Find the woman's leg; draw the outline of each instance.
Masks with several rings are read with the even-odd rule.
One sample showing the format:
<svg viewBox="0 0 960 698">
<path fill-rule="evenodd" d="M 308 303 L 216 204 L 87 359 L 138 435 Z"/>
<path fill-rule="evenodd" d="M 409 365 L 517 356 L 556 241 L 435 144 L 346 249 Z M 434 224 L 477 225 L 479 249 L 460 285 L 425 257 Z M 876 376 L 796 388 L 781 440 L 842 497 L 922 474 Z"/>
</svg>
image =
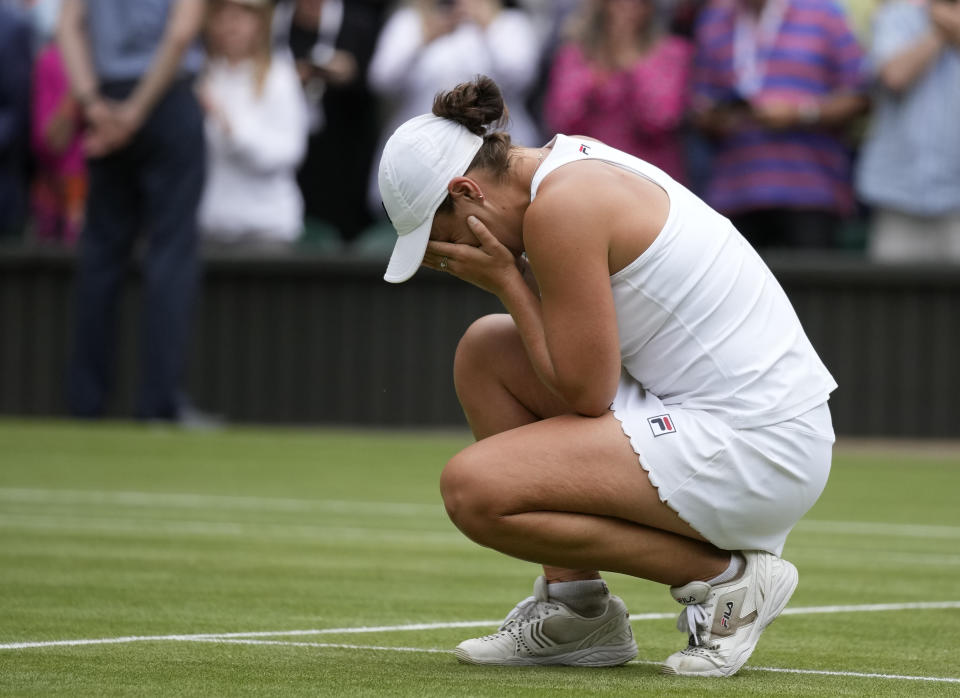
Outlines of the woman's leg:
<svg viewBox="0 0 960 698">
<path fill-rule="evenodd" d="M 565 414 L 487 438 L 467 448 L 449 462 L 441 477 L 441 489 L 450 518 L 468 537 L 481 544 L 522 559 L 572 570 L 603 570 L 619 572 L 675 586 L 698 580 L 709 580 L 726 570 L 731 554 L 708 543 L 663 502 L 640 465 L 617 420 L 610 414 L 597 419 Z"/>
<path fill-rule="evenodd" d="M 478 441 L 502 432 L 547 418 L 569 413 L 569 409 L 561 399 L 549 391 L 536 375 L 511 317 L 505 314 L 484 316 L 470 326 L 458 346 L 454 364 L 454 381 L 458 397 L 474 436 Z"/>
<path fill-rule="evenodd" d="M 688 607 L 681 616 L 691 646 L 671 655 L 664 664 L 664 673 L 700 676 L 728 676 L 737 672 L 753 651 L 762 630 L 780 614 L 797 584 L 797 572 L 791 564 L 763 551 L 734 556 L 708 543 L 661 500 L 613 414 L 591 419 L 573 414 L 537 380 L 509 316 L 493 316 L 474 323 L 460 344 L 455 364 L 458 394 L 478 441 L 450 460 L 441 477 L 441 489 L 450 518 L 469 538 L 506 554 L 544 564 L 547 582 L 594 579 L 598 569 L 620 572 L 672 585 L 674 599 Z M 579 601 L 591 596 L 603 596 L 605 608 L 598 617 L 579 604 L 539 604 L 557 597 L 538 581 L 533 606 L 521 604 L 497 634 L 461 642 L 454 653 L 461 662 L 495 665 L 556 664 L 611 667 L 633 659 L 637 652 L 624 603 L 599 584 L 565 591 Z M 727 625 L 713 623 L 722 600 Z"/>
<path fill-rule="evenodd" d="M 543 564 L 549 582 L 596 578 L 596 569 L 615 571 L 674 585 L 715 577 L 729 565 L 730 554 L 709 544 L 660 499 L 613 414 L 596 419 L 569 414 L 567 407 L 536 377 L 510 316 L 486 316 L 469 328 L 458 349 L 455 365 L 456 391 L 478 442 L 454 457 L 444 471 L 440 485 L 451 520 L 472 540 L 510 555 Z"/>
</svg>

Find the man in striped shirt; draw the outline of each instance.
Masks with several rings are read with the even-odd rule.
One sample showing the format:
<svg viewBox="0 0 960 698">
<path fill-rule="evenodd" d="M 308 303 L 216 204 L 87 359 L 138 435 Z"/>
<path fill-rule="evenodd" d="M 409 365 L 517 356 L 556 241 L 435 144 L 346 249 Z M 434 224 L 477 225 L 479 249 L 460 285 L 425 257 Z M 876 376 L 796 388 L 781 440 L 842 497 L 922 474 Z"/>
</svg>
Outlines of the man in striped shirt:
<svg viewBox="0 0 960 698">
<path fill-rule="evenodd" d="M 696 33 L 697 50 L 693 101 L 696 123 L 715 140 L 716 150 L 705 198 L 714 207 L 731 218 L 740 231 L 757 247 L 825 248 L 834 246 L 840 219 L 854 210 L 850 153 L 842 129 L 866 109 L 864 55 L 840 6 L 833 0 L 714 0 L 701 12 Z"/>
</svg>

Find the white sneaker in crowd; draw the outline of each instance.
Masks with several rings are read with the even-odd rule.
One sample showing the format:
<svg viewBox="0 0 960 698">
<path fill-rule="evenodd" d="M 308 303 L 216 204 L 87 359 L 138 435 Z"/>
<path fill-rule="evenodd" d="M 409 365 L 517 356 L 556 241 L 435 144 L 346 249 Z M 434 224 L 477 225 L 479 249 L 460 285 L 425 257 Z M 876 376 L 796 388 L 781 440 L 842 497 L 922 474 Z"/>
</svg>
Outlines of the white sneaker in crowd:
<svg viewBox="0 0 960 698">
<path fill-rule="evenodd" d="M 736 579 L 713 586 L 705 582 L 692 582 L 681 587 L 670 587 L 672 596 L 686 607 L 679 617 L 677 628 L 689 633 L 688 647 L 668 657 L 661 668 L 664 674 L 716 677 L 731 676 L 743 666 L 755 648 L 761 633 L 784 609 L 798 583 L 798 572 L 791 563 L 769 553 L 760 551 L 742 552 L 745 562 L 744 569 Z"/>
<path fill-rule="evenodd" d="M 459 643 L 454 653 L 459 661 L 472 664 L 515 666 L 520 665 L 560 665 L 596 667 L 621 665 L 631 660 L 638 654 L 629 620 L 629 613 L 620 598 L 610 595 L 605 611 L 597 617 L 581 616 L 562 603 L 549 599 L 546 579 L 542 576 L 536 580 L 533 595 L 516 606 L 507 617 L 497 633 Z"/>
</svg>

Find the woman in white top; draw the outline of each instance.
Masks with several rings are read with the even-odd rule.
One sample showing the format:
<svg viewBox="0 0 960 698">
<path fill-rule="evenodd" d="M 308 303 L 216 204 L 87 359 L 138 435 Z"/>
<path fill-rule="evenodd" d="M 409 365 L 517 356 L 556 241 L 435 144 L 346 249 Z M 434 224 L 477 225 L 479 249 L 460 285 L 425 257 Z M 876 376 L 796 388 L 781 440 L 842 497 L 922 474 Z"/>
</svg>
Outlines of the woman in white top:
<svg viewBox="0 0 960 698">
<path fill-rule="evenodd" d="M 308 133 L 306 102 L 293 62 L 285 52 L 273 53 L 270 26 L 273 4 L 268 0 L 216 0 L 212 4 L 207 32 L 210 61 L 199 91 L 207 113 L 206 128 L 209 159 L 206 185 L 199 213 L 200 226 L 206 242 L 252 245 L 262 248 L 287 246 L 298 238 L 303 224 L 303 200 L 296 182 L 296 168 L 304 155 Z"/>
<path fill-rule="evenodd" d="M 827 400 L 836 384 L 812 348 L 784 292 L 757 254 L 730 223 L 659 169 L 592 139 L 559 135 L 543 148 L 516 147 L 498 127 L 504 104 L 494 81 L 483 77 L 438 96 L 432 114 L 416 117 L 398 128 L 384 149 L 378 176 L 384 204 L 399 236 L 385 278 L 401 283 L 422 265 L 452 274 L 497 295 L 509 313 L 479 319 L 463 337 L 455 358 L 455 388 L 477 441 L 448 462 L 441 479 L 442 498 L 453 521 L 473 541 L 545 567 L 533 596 L 517 605 L 498 633 L 459 644 L 456 654 L 461 661 L 484 664 L 563 664 L 595 666 L 625 663 L 637 653 L 625 608 L 607 589 L 597 570 L 614 571 L 670 585 L 674 598 L 685 606 L 679 624 L 690 644 L 664 661 L 666 674 L 730 676 L 746 662 L 762 631 L 784 608 L 797 583 L 797 570 L 779 556 L 788 532 L 820 495 L 829 473 L 833 434 Z"/>
<path fill-rule="evenodd" d="M 538 129 L 524 105 L 537 74 L 540 58 L 538 34 L 534 23 L 524 10 L 507 8 L 498 0 L 413 0 L 392 13 L 381 33 L 368 71 L 369 85 L 385 103 L 387 115 L 384 132 L 385 136 L 409 118 L 429 110 L 437 91 L 480 74 L 490 75 L 500 85 L 510 110 L 509 131 L 518 142 L 538 142 Z M 380 211 L 375 179 L 371 183 L 371 203 Z"/>
</svg>

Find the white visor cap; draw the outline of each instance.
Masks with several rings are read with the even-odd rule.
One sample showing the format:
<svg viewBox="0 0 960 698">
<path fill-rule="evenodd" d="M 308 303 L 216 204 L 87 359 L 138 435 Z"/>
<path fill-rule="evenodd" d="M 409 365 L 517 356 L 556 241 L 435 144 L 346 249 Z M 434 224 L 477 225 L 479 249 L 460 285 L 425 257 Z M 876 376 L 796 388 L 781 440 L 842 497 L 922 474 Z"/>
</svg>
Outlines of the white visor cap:
<svg viewBox="0 0 960 698">
<path fill-rule="evenodd" d="M 483 144 L 483 139 L 456 122 L 430 114 L 425 114 L 409 120 L 399 127 L 386 143 L 379 165 L 378 182 L 384 207 L 398 235 L 384 278 L 387 282 L 400 283 L 412 277 L 423 261 L 435 213 L 447 195 L 450 180 L 464 174 Z"/>
</svg>

